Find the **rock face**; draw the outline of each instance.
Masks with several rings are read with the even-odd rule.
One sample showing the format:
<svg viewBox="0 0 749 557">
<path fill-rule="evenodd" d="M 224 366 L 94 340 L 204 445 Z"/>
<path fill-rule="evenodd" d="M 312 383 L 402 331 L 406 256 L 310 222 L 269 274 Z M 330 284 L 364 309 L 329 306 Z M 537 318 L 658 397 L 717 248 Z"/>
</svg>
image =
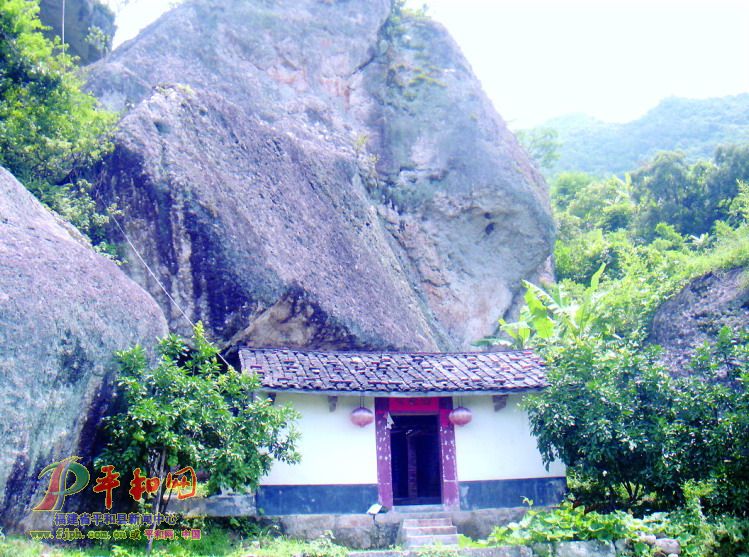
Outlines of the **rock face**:
<svg viewBox="0 0 749 557">
<path fill-rule="evenodd" d="M 0 379 L 0 438 L 3 449 L 0 455 L 0 523 L 7 528 L 15 527 L 40 500 L 49 478 L 39 482 L 34 479 L 45 466 L 68 456 L 90 457 L 96 425 L 107 407 L 115 365 L 112 352 L 136 345 L 153 346 L 156 337 L 166 334 L 166 322 L 156 303 L 114 264 L 93 252 L 80 238 L 45 209 L 6 171 L 0 168 Z"/>
<path fill-rule="evenodd" d="M 65 42 L 68 46 L 66 52 L 80 58 L 80 63 L 85 65 L 100 59 L 110 47 L 115 31 L 115 15 L 108 7 L 97 0 L 65 0 Z M 40 19 L 49 29 L 46 34 L 51 37 L 62 36 L 63 8 L 63 0 L 40 0 Z M 93 37 L 92 33 L 98 35 L 98 40 L 89 40 Z"/>
<path fill-rule="evenodd" d="M 262 0 L 193 0 L 179 6 L 94 67 L 89 86 L 109 107 L 129 111 L 122 121 L 114 154 L 93 173 L 103 203 L 116 201 L 123 212 L 122 226 L 152 271 L 192 320 L 202 319 L 214 337 L 225 345 L 440 350 L 458 350 L 492 331 L 497 318 L 515 309 L 522 279 L 535 279 L 551 252 L 553 229 L 544 183 L 489 102 L 455 44 L 439 25 L 414 16 L 391 17 L 393 8 L 388 0 L 304 0 L 269 2 Z M 112 238 L 124 245 L 127 272 L 159 301 L 173 329 L 184 333 L 190 328 L 116 228 Z"/>
<path fill-rule="evenodd" d="M 706 341 L 715 340 L 719 331 L 725 325 L 734 330 L 749 328 L 749 285 L 746 279 L 746 269 L 738 268 L 728 271 L 712 272 L 692 281 L 683 289 L 659 308 L 654 318 L 651 330 L 650 341 L 663 347 L 665 351 L 664 358 L 674 370 L 683 369 L 694 354 L 694 350 Z"/>
</svg>

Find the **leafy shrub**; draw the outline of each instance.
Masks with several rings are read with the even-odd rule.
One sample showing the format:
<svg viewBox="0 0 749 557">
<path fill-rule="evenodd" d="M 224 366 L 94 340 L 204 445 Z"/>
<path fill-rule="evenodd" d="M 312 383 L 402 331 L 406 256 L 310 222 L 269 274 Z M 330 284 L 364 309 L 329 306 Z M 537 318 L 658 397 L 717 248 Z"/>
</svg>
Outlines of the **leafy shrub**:
<svg viewBox="0 0 749 557">
<path fill-rule="evenodd" d="M 655 513 L 639 518 L 622 511 L 607 513 L 586 510 L 584 506 L 575 504 L 567 499 L 558 509 L 543 511 L 529 510 L 521 521 L 495 528 L 486 542 L 493 545 L 527 545 L 539 543 L 598 540 L 607 541 L 628 540 L 632 553 L 638 556 L 649 556 L 653 554 L 652 549 L 643 539 L 643 535 L 674 538 L 680 542 L 683 557 L 715 557 L 745 555 L 749 553 L 749 521 L 730 517 L 707 518 L 703 513 L 700 499 L 711 491 L 711 484 L 690 482 L 684 486 L 685 507 L 671 513 Z"/>
<path fill-rule="evenodd" d="M 647 546 L 638 540 L 642 533 L 650 531 L 647 520 L 638 519 L 622 511 L 605 514 L 594 512 L 586 512 L 585 506 L 576 506 L 568 499 L 557 509 L 550 511 L 529 510 L 520 522 L 495 528 L 487 540 L 494 545 L 524 545 L 547 542 L 601 540 L 611 541 L 622 540 L 631 540 L 637 555 L 647 555 Z"/>
<path fill-rule="evenodd" d="M 125 470 L 142 469 L 144 475 L 161 479 L 155 500 L 157 512 L 165 476 L 179 466 L 190 466 L 209 475 L 207 486 L 209 493 L 215 493 L 222 487 L 238 490 L 256 487 L 260 477 L 268 472 L 274 459 L 294 463 L 298 458 L 294 444 L 297 436 L 292 423 L 298 414 L 290 408 L 272 405 L 267 398 L 254 396 L 259 384 L 257 377 L 223 368 L 217 359 L 218 349 L 207 340 L 202 325 L 197 324 L 191 346 L 175 335 L 168 335 L 159 345 L 160 361 L 151 369 L 144 350 L 139 347 L 117 354 L 122 372 L 117 383 L 121 392 L 121 411 L 104 421 L 110 442 L 98 461 Z"/>
</svg>

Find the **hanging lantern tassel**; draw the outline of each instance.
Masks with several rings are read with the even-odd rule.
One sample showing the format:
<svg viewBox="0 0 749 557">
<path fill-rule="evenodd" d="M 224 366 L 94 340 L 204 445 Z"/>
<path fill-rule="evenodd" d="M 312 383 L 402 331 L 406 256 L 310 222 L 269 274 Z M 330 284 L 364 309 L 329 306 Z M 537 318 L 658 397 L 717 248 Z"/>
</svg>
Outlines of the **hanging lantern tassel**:
<svg viewBox="0 0 749 557">
<path fill-rule="evenodd" d="M 448 416 L 449 421 L 453 424 L 457 426 L 463 426 L 471 422 L 472 418 L 472 411 L 462 406 L 459 406 L 451 411 Z"/>
<path fill-rule="evenodd" d="M 351 422 L 360 427 L 364 427 L 370 424 L 374 421 L 374 415 L 372 411 L 367 408 L 360 406 L 352 411 L 351 416 Z"/>
</svg>

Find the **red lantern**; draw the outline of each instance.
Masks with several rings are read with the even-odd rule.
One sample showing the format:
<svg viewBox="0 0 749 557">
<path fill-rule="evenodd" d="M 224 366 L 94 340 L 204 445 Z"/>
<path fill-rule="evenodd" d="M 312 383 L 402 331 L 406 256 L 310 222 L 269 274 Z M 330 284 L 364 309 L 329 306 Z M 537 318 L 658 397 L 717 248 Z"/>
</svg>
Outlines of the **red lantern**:
<svg viewBox="0 0 749 557">
<path fill-rule="evenodd" d="M 448 416 L 449 421 L 453 424 L 457 426 L 463 426 L 471 422 L 472 418 L 472 412 L 468 409 L 462 406 L 459 406 L 451 411 Z"/>
<path fill-rule="evenodd" d="M 360 427 L 364 427 L 370 424 L 374 421 L 374 415 L 372 411 L 364 407 L 358 407 L 352 411 L 351 416 L 351 422 Z"/>
</svg>

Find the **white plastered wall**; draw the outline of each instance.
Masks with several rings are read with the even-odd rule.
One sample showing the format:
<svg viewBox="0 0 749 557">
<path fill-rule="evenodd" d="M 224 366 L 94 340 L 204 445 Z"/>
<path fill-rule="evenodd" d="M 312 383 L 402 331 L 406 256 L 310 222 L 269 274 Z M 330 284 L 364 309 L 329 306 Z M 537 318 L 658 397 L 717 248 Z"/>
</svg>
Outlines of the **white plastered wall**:
<svg viewBox="0 0 749 557">
<path fill-rule="evenodd" d="M 330 413 L 327 395 L 288 394 L 278 393 L 275 404 L 289 404 L 301 414 L 296 426 L 301 435 L 297 445 L 302 460 L 296 465 L 275 462 L 269 474 L 260 480 L 260 485 L 328 485 L 377 484 L 377 468 L 375 422 L 363 428 L 353 424 L 350 419 L 351 411 L 361 404 L 358 396 L 338 397 L 336 410 Z M 374 412 L 374 399 L 365 397 L 363 401 L 365 406 Z"/>
<path fill-rule="evenodd" d="M 461 399 L 461 403 L 473 412 L 473 420 L 463 427 L 455 427 L 457 471 L 459 481 L 469 481 L 558 477 L 565 475 L 565 466 L 559 462 L 552 462 L 548 471 L 544 467 L 535 439 L 531 434 L 527 413 L 519 407 L 521 395 L 513 395 L 508 398 L 506 407 L 498 411 L 494 410 L 492 396 L 466 396 Z M 458 400 L 454 398 L 454 405 L 458 406 Z"/>
</svg>

